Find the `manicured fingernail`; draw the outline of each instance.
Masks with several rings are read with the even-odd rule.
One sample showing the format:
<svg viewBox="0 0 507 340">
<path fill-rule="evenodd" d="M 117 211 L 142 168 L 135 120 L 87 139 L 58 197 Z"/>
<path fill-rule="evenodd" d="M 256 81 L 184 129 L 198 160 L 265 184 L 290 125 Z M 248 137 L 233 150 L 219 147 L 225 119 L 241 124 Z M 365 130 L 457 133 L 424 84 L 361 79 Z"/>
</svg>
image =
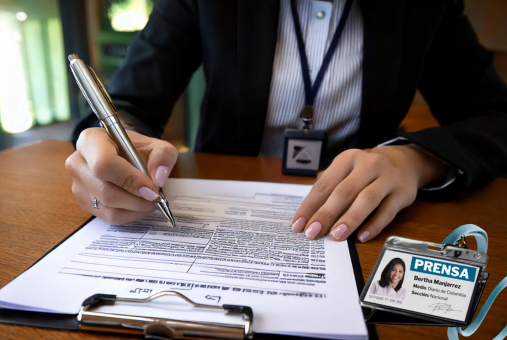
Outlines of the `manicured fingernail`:
<svg viewBox="0 0 507 340">
<path fill-rule="evenodd" d="M 344 224 L 340 224 L 338 227 L 331 231 L 331 235 L 336 239 L 339 240 L 344 234 L 347 231 L 348 227 Z"/>
<path fill-rule="evenodd" d="M 292 225 L 292 229 L 295 231 L 293 232 L 301 232 L 306 224 L 306 219 L 303 217 L 301 217 L 296 220 L 296 222 Z"/>
<path fill-rule="evenodd" d="M 359 234 L 358 239 L 362 242 L 364 243 L 369 235 L 369 232 L 367 231 L 363 231 L 363 232 Z"/>
<path fill-rule="evenodd" d="M 320 222 L 313 222 L 306 231 L 305 234 L 309 239 L 314 239 L 322 229 L 322 226 Z"/>
<path fill-rule="evenodd" d="M 139 191 L 140 195 L 145 199 L 149 201 L 154 201 L 158 196 L 159 195 L 152 190 L 147 187 L 143 187 L 139 189 Z"/>
<path fill-rule="evenodd" d="M 168 178 L 169 174 L 169 168 L 165 166 L 159 166 L 156 171 L 154 181 L 157 186 L 162 187 L 163 187 Z"/>
</svg>

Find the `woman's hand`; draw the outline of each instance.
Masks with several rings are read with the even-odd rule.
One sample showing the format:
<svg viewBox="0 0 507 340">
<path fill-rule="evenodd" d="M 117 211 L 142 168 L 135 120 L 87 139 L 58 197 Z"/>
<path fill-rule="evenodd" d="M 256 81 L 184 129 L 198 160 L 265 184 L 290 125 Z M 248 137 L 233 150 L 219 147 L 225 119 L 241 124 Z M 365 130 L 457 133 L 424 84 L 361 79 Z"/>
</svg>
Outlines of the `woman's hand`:
<svg viewBox="0 0 507 340">
<path fill-rule="evenodd" d="M 446 170 L 446 165 L 439 159 L 416 146 L 410 145 L 402 146 L 384 146 L 366 150 L 351 149 L 345 151 L 336 157 L 333 162 L 317 181 L 295 215 L 292 227 L 296 232 L 305 231 L 306 236 L 310 239 L 315 239 L 328 233 L 335 239 L 341 241 L 345 240 L 374 210 L 378 208 L 374 215 L 364 224 L 358 234 L 359 241 L 364 242 L 374 237 L 391 222 L 399 211 L 413 203 L 418 189 L 443 176 Z"/>
<path fill-rule="evenodd" d="M 178 153 L 174 146 L 162 140 L 147 137 L 132 131 L 127 132 L 133 144 L 146 165 L 152 179 L 147 176 L 124 159 L 118 155 L 118 148 L 102 128 L 89 128 L 82 132 L 77 142 L 77 149 L 66 161 L 65 166 L 73 178 L 72 191 L 82 209 L 107 221 L 114 224 L 128 223 L 144 217 L 151 213 L 155 208 L 153 201 L 158 197 L 158 190 L 157 186 L 162 187 L 166 181 L 176 161 Z M 93 208 L 93 197 L 99 200 L 98 209 Z"/>
</svg>

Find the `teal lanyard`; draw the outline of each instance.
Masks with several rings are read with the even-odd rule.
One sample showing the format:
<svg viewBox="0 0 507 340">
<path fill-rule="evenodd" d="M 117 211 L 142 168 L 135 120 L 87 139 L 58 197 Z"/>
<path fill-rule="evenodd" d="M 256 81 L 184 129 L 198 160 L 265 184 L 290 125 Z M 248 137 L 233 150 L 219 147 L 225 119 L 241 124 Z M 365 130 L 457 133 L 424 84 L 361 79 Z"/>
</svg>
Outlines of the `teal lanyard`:
<svg viewBox="0 0 507 340">
<path fill-rule="evenodd" d="M 484 319 L 492 304 L 498 295 L 507 285 L 507 277 L 505 277 L 494 289 L 484 304 L 475 320 L 464 331 L 459 327 L 449 327 L 447 333 L 449 340 L 459 340 L 458 333 L 466 337 L 470 336 L 477 330 Z M 442 244 L 453 244 L 459 240 L 462 235 L 467 236 L 474 236 L 477 242 L 477 251 L 486 253 L 488 246 L 488 237 L 486 232 L 481 228 L 472 224 L 466 224 L 455 229 L 449 236 L 445 238 Z M 501 340 L 507 337 L 507 326 L 493 339 L 494 340 Z"/>
</svg>

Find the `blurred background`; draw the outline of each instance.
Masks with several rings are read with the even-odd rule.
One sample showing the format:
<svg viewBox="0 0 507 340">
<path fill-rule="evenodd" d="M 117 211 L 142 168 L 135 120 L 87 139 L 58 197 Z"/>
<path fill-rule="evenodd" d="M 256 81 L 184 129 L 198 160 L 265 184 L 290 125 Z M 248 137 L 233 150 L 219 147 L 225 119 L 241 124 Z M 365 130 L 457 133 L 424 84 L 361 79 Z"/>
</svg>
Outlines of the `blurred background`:
<svg viewBox="0 0 507 340">
<path fill-rule="evenodd" d="M 139 30 L 143 28 L 147 21 L 155 0 L 0 0 L 0 150 L 19 146 L 42 139 L 68 140 L 74 125 L 89 109 L 68 69 L 66 55 L 76 53 L 95 69 L 105 84 L 121 65 L 126 55 L 130 43 Z M 495 66 L 502 77 L 507 83 L 507 0 L 465 0 L 467 15 L 478 33 L 481 42 L 495 54 Z M 199 110 L 205 85 L 202 69 L 198 69 L 194 75 L 187 89 L 176 105 L 163 137 L 171 142 L 182 152 L 192 149 L 198 122 Z M 406 131 L 437 125 L 430 115 L 423 98 L 417 94 L 410 112 L 402 126 Z"/>
</svg>

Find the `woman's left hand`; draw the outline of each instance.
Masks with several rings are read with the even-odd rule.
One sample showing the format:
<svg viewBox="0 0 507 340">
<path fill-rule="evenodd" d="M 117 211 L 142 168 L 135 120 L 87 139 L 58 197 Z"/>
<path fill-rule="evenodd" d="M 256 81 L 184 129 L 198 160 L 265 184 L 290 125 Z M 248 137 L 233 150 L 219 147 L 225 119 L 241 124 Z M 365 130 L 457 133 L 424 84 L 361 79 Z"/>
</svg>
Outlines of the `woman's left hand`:
<svg viewBox="0 0 507 340">
<path fill-rule="evenodd" d="M 384 146 L 366 150 L 351 149 L 343 152 L 335 158 L 333 162 L 316 182 L 296 213 L 292 223 L 294 231 L 299 232 L 303 230 L 309 239 L 315 239 L 328 233 L 337 240 L 343 241 L 360 226 L 373 211 L 378 208 L 374 215 L 364 224 L 358 234 L 358 238 L 362 242 L 368 241 L 380 233 L 394 218 L 399 211 L 413 203 L 416 197 L 418 188 L 423 187 L 444 175 L 447 167 L 441 160 L 414 145 Z"/>
</svg>

